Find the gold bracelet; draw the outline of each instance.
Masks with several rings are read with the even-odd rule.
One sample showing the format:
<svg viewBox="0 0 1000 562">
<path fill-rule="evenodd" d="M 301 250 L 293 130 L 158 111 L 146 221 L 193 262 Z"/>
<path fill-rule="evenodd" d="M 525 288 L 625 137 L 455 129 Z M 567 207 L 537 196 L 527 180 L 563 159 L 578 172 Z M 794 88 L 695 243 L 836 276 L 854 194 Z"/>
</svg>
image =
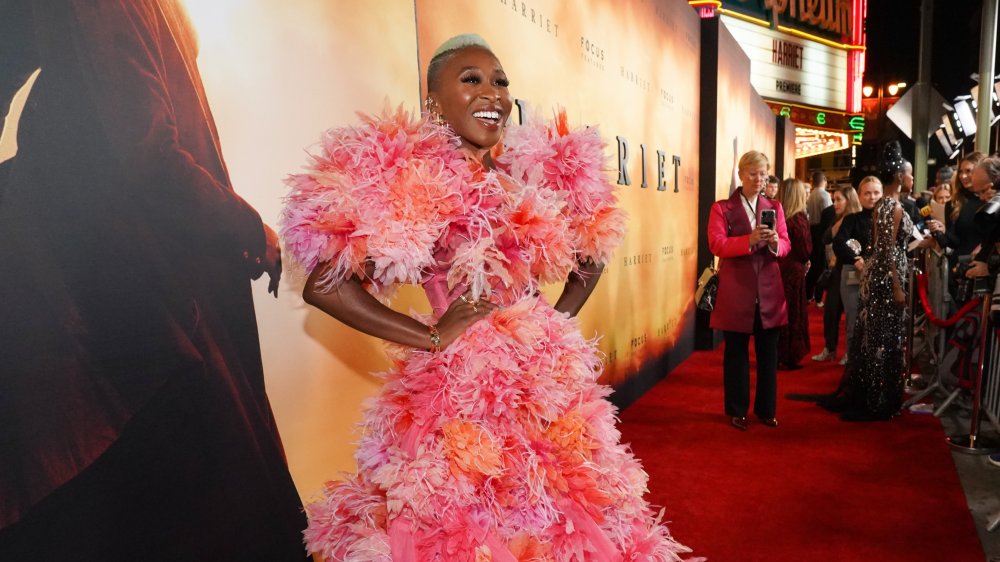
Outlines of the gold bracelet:
<svg viewBox="0 0 1000 562">
<path fill-rule="evenodd" d="M 435 326 L 431 325 L 427 327 L 429 331 L 431 344 L 430 351 L 434 353 L 441 351 L 441 337 L 439 332 Z"/>
</svg>

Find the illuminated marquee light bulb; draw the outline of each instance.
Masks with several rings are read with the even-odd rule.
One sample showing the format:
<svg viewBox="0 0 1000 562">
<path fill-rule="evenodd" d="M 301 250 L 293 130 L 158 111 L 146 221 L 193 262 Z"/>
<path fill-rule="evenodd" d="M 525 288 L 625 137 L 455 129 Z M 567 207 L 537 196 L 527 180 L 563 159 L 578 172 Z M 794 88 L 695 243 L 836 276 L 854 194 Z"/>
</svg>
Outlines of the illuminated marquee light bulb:
<svg viewBox="0 0 1000 562">
<path fill-rule="evenodd" d="M 862 89 L 862 92 L 865 97 L 869 97 L 873 94 L 874 90 L 873 86 L 868 85 L 864 85 Z"/>
<path fill-rule="evenodd" d="M 797 158 L 816 155 L 841 150 L 849 147 L 849 139 L 847 133 L 841 133 L 800 127 L 796 127 L 796 135 L 795 139 L 796 145 L 795 153 Z"/>
</svg>

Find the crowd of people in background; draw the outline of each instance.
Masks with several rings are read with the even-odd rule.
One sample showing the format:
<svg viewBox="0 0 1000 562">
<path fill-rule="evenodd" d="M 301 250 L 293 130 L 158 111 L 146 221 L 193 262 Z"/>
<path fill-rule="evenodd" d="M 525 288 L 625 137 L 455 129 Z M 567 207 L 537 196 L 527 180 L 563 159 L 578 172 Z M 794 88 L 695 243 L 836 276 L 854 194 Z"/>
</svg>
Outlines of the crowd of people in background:
<svg viewBox="0 0 1000 562">
<path fill-rule="evenodd" d="M 866 176 L 855 186 L 829 183 L 823 170 L 811 171 L 808 184 L 798 179 L 766 175 L 766 156 L 751 151 L 740 162 L 740 186 L 729 199 L 715 203 L 709 227 L 710 248 L 720 260 L 718 301 L 712 326 L 724 331 L 726 345 L 724 371 L 727 415 L 736 429 L 748 428 L 749 383 L 748 340 L 753 334 L 758 358 L 756 415 L 773 427 L 777 424 L 773 403 L 777 387 L 775 370 L 802 370 L 806 356 L 816 363 L 835 361 L 845 368 L 839 386 L 818 403 L 847 421 L 889 420 L 902 410 L 907 358 L 907 319 L 921 303 L 908 292 L 910 259 L 916 257 L 929 278 L 930 299 L 934 314 L 943 318 L 959 309 L 970 297 L 965 279 L 986 276 L 997 239 L 976 215 L 995 194 L 1000 181 L 1000 155 L 966 154 L 955 167 L 941 166 L 928 189 L 914 194 L 913 165 L 903 157 L 898 143 L 889 143 L 883 152 L 878 176 Z M 809 313 L 823 315 L 822 347 L 813 355 L 809 334 Z M 755 304 L 740 313 L 727 304 L 741 297 Z M 767 225 L 761 210 L 774 208 L 781 224 Z M 762 280 L 780 277 L 780 290 L 764 287 Z M 931 326 L 923 337 L 936 337 L 938 328 Z M 847 352 L 838 358 L 838 349 L 843 338 Z"/>
</svg>

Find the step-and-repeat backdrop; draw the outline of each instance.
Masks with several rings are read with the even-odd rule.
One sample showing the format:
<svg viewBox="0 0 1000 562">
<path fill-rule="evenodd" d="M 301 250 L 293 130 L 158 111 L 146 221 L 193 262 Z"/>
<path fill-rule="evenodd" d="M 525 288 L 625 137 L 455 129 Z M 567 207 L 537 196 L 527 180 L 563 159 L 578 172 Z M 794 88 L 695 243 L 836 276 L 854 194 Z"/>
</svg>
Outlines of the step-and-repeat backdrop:
<svg viewBox="0 0 1000 562">
<path fill-rule="evenodd" d="M 697 15 L 684 1 L 546 0 L 385 0 L 362 3 L 345 1 L 214 0 L 187 3 L 202 45 L 199 62 L 235 186 L 273 223 L 279 212 L 284 189 L 280 179 L 304 164 L 304 150 L 326 128 L 356 122 L 355 111 L 377 112 L 386 101 L 417 109 L 423 97 L 425 69 L 431 53 L 442 42 L 457 33 L 477 32 L 491 44 L 511 80 L 511 92 L 528 112 L 548 117 L 556 106 L 565 107 L 572 122 L 599 127 L 608 142 L 608 174 L 613 182 L 619 179 L 619 142 L 626 144 L 625 168 L 630 185 L 620 185 L 622 206 L 630 213 L 629 233 L 581 316 L 584 335 L 601 337 L 600 348 L 608 356 L 604 380 L 621 385 L 649 359 L 670 350 L 689 333 L 698 228 L 697 213 L 699 82 L 699 36 Z M 376 393 L 380 382 L 368 373 L 386 368 L 380 341 L 357 333 L 302 303 L 296 281 L 288 278 L 277 302 L 255 287 L 268 388 L 294 476 L 304 496 L 341 470 L 353 470 L 354 425 L 360 418 L 364 399 Z M 393 305 L 399 311 L 428 309 L 420 290 L 403 290 Z M 658 190 L 660 153 L 664 159 L 662 185 Z"/>
</svg>

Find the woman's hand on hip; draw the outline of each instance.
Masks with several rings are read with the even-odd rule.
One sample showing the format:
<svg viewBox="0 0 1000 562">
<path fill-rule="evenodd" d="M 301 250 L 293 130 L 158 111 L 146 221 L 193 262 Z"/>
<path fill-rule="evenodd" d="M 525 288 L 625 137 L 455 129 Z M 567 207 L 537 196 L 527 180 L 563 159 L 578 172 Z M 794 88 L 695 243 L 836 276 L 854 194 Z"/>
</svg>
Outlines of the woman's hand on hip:
<svg viewBox="0 0 1000 562">
<path fill-rule="evenodd" d="M 497 305 L 487 300 L 475 300 L 467 293 L 454 300 L 439 320 L 436 326 L 441 337 L 441 349 L 445 348 L 461 336 L 472 324 L 485 317 L 498 308 Z"/>
</svg>

